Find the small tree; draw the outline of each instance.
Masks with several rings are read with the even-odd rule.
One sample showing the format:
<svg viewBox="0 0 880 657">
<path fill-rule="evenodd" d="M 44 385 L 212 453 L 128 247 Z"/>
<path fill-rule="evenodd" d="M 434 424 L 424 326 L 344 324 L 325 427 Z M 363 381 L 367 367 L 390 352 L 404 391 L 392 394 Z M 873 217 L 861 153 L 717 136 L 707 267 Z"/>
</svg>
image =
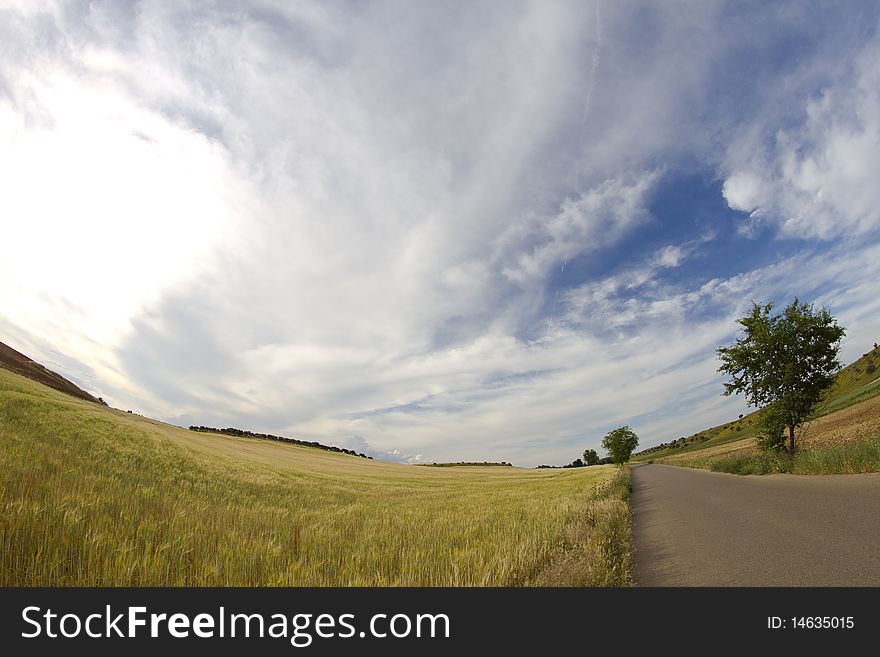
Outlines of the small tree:
<svg viewBox="0 0 880 657">
<path fill-rule="evenodd" d="M 785 432 L 786 428 L 785 415 L 780 409 L 772 405 L 765 408 L 758 421 L 758 429 L 763 433 L 757 437 L 756 441 L 761 451 L 779 452 L 786 449 L 786 439 Z"/>
<path fill-rule="evenodd" d="M 586 466 L 593 466 L 598 464 L 600 459 L 595 449 L 586 449 L 583 454 L 583 461 Z"/>
<path fill-rule="evenodd" d="M 638 444 L 638 436 L 627 426 L 622 426 L 608 433 L 602 440 L 602 447 L 606 449 L 612 462 L 619 464 L 626 462 Z"/>
<path fill-rule="evenodd" d="M 830 387 L 840 366 L 837 357 L 845 330 L 825 308 L 817 309 L 796 299 L 779 314 L 772 314 L 773 304 L 760 305 L 753 303 L 752 312 L 738 320 L 745 334 L 732 345 L 716 349 L 722 364 L 718 371 L 731 377 L 725 385 L 724 395 L 745 393 L 749 404 L 759 407 L 769 406 L 762 421 L 765 431 L 764 444 L 769 447 L 779 444 L 781 435 L 787 427 L 789 455 L 795 452 L 795 429 L 806 421 L 815 405 Z"/>
</svg>

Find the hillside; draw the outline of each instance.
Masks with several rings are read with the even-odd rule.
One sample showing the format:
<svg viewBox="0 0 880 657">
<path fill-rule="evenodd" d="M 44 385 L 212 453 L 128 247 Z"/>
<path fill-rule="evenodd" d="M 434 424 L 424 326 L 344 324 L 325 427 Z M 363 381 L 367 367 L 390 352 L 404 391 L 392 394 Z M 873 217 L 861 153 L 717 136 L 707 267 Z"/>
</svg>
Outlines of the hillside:
<svg viewBox="0 0 880 657">
<path fill-rule="evenodd" d="M 52 371 L 21 353 L 0 342 L 0 367 L 43 384 L 71 396 L 97 403 L 99 400 L 60 375 Z"/>
<path fill-rule="evenodd" d="M 463 585 L 619 585 L 629 582 L 628 479 L 614 467 L 543 471 L 510 467 L 416 467 L 382 462 L 270 440 L 191 431 L 71 397 L 9 371 L 0 370 L 0 586 L 85 585 L 311 585 L 315 586 L 370 585 L 454 586 Z"/>
<path fill-rule="evenodd" d="M 880 433 L 880 347 L 876 347 L 840 371 L 824 402 L 817 407 L 814 419 L 804 427 L 803 439 L 806 445 L 815 445 L 845 442 Z M 762 411 L 758 410 L 727 423 L 720 425 L 643 450 L 633 455 L 634 461 L 685 457 L 716 456 L 753 448 Z"/>
</svg>

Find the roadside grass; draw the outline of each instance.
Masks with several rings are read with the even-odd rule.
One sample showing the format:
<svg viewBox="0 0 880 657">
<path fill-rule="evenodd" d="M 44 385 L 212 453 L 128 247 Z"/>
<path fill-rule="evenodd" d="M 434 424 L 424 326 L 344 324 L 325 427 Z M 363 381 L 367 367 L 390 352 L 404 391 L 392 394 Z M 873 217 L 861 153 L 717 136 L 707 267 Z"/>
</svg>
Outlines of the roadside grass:
<svg viewBox="0 0 880 657">
<path fill-rule="evenodd" d="M 756 455 L 737 455 L 720 458 L 709 463 L 709 469 L 718 472 L 726 472 L 743 475 L 754 474 L 759 475 L 786 472 L 791 472 L 792 465 L 791 460 L 786 456 L 774 454 L 760 454 Z"/>
<path fill-rule="evenodd" d="M 849 474 L 875 472 L 880 472 L 880 437 L 871 437 L 860 441 L 802 449 L 791 458 L 785 454 L 762 453 L 752 454 L 737 454 L 712 458 L 708 457 L 676 460 L 674 464 L 678 466 L 709 469 L 715 471 L 736 474 L 764 474 L 781 473 L 804 474 Z"/>
<path fill-rule="evenodd" d="M 615 477 L 602 485 L 592 503 L 583 510 L 581 517 L 566 528 L 563 539 L 558 546 L 558 553 L 534 581 L 535 586 L 631 586 L 632 560 L 631 548 L 632 536 L 630 509 L 631 478 L 629 466 L 618 468 Z"/>
<path fill-rule="evenodd" d="M 529 470 L 511 467 L 416 468 L 266 441 L 209 434 L 200 434 L 70 397 L 0 369 L 0 586 L 222 586 L 406 586 L 626 585 L 630 580 L 628 485 L 625 473 L 612 466 L 556 470 Z"/>
</svg>

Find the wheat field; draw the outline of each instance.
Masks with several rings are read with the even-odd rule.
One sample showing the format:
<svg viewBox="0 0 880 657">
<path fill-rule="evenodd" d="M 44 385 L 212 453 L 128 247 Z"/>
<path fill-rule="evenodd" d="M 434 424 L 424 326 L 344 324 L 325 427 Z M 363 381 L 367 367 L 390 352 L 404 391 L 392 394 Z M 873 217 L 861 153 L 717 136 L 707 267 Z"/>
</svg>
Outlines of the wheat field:
<svg viewBox="0 0 880 657">
<path fill-rule="evenodd" d="M 426 586 L 620 585 L 629 583 L 628 474 L 609 466 L 564 470 L 531 470 L 509 467 L 465 467 L 435 468 L 392 464 L 273 442 L 193 432 L 70 397 L 0 369 L 0 582 L 3 586 L 52 585 Z"/>
</svg>

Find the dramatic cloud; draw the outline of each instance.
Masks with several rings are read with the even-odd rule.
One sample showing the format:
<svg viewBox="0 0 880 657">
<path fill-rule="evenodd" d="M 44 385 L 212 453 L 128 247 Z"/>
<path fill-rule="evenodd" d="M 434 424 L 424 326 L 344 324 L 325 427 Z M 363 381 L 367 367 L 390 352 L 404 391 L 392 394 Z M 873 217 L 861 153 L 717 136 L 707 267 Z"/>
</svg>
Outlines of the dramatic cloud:
<svg viewBox="0 0 880 657">
<path fill-rule="evenodd" d="M 850 329 L 845 356 L 855 356 L 880 333 L 880 308 L 872 291 L 878 265 L 877 187 L 869 180 L 878 163 L 880 53 L 873 41 L 879 10 L 871 3 L 803 7 L 801 3 L 635 2 L 287 3 L 254 0 L 246 3 L 0 3 L 0 226 L 6 247 L 0 260 L 1 336 L 120 406 L 179 423 L 231 425 L 335 443 L 396 461 L 505 460 L 523 465 L 569 462 L 619 424 L 630 423 L 648 445 L 686 434 L 740 413 L 742 402 L 721 397 L 713 349 L 733 337 L 734 319 L 752 299 L 786 301 L 794 294 L 829 305 Z"/>
<path fill-rule="evenodd" d="M 723 193 L 731 208 L 749 213 L 753 221 L 765 220 L 778 225 L 785 236 L 827 240 L 844 235 L 861 235 L 874 233 L 880 225 L 880 188 L 875 183 L 875 173 L 880 165 L 880 48 L 874 40 L 858 53 L 851 68 L 845 68 L 839 77 L 816 90 L 802 106 L 794 108 L 795 125 L 782 127 L 775 125 L 765 126 L 773 133 L 768 138 L 756 141 L 754 150 L 745 158 L 732 156 L 731 171 L 724 181 Z"/>
</svg>

